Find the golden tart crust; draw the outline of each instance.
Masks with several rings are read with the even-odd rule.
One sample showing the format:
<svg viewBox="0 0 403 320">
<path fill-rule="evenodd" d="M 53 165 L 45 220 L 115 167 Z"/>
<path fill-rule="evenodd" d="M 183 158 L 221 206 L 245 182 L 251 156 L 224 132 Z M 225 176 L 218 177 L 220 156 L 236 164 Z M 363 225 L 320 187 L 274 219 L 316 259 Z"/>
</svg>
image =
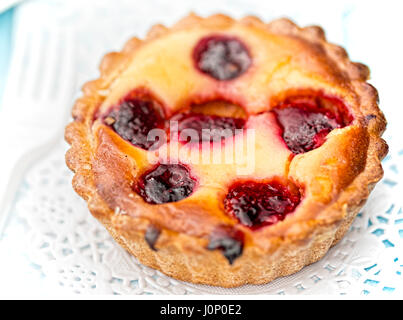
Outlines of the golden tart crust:
<svg viewBox="0 0 403 320">
<path fill-rule="evenodd" d="M 72 112 L 74 121 L 66 127 L 65 138 L 71 146 L 65 157 L 69 168 L 74 171 L 73 186 L 77 193 L 86 200 L 90 211 L 108 230 L 115 240 L 143 263 L 179 280 L 226 287 L 266 283 L 278 277 L 291 274 L 318 260 L 343 237 L 374 186 L 382 178 L 383 172 L 380 161 L 387 153 L 387 144 L 380 138 L 387 123 L 378 106 L 377 90 L 366 82 L 370 73 L 366 66 L 350 61 L 344 49 L 326 41 L 323 30 L 316 26 L 300 28 L 288 19 L 279 19 L 267 24 L 255 17 L 246 17 L 237 21 L 221 14 L 203 18 L 191 14 L 170 28 L 159 25 L 154 26 L 143 41 L 135 38 L 128 41 L 122 51 L 107 54 L 101 62 L 99 79 L 86 83 L 83 88 L 83 96 L 77 100 Z M 303 199 L 294 212 L 278 223 L 255 230 L 242 225 L 223 211 L 222 201 L 230 181 L 235 181 L 234 166 L 224 166 L 212 171 L 208 165 L 193 166 L 195 173 L 200 179 L 198 188 L 191 196 L 178 202 L 155 205 L 144 202 L 133 189 L 133 184 L 144 171 L 150 168 L 147 152 L 128 143 L 97 118 L 132 92 L 141 95 L 151 94 L 163 107 L 165 116 L 169 117 L 193 103 L 216 100 L 223 100 L 240 105 L 250 114 L 255 116 L 257 126 L 261 125 L 267 145 L 277 151 L 269 165 L 262 159 L 265 154 L 264 148 L 256 151 L 256 172 L 247 178 L 278 176 L 287 177 L 304 186 Z M 317 93 L 336 97 L 345 103 L 353 119 L 349 126 L 331 131 L 321 148 L 290 157 L 291 151 L 279 147 L 274 133 L 267 129 L 271 120 L 258 115 L 269 110 L 288 97 Z M 202 75 L 194 68 L 191 53 L 198 40 L 212 34 L 222 34 L 240 39 L 248 48 L 253 59 L 250 68 L 238 78 L 228 81 L 218 81 Z M 220 250 L 208 250 L 209 238 L 222 224 L 243 232 L 243 254 L 230 264 Z"/>
</svg>

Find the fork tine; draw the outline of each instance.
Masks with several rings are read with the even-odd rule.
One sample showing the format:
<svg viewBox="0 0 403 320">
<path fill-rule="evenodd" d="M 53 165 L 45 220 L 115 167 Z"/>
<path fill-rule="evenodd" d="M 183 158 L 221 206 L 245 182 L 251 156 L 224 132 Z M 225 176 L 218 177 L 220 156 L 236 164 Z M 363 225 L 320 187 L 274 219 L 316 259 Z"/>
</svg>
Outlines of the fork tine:
<svg viewBox="0 0 403 320">
<path fill-rule="evenodd" d="M 4 110 L 6 115 L 12 119 L 16 117 L 23 126 L 35 126 L 51 128 L 56 128 L 66 121 L 69 113 L 66 104 L 70 104 L 75 86 L 75 54 L 74 29 L 46 28 L 36 28 L 32 30 L 25 30 L 26 37 L 21 40 L 29 39 L 31 42 L 20 41 L 19 48 L 28 54 L 21 54 L 18 50 L 19 55 L 14 60 L 13 68 L 17 68 L 18 74 L 8 81 L 10 88 L 9 97 Z M 13 69 L 10 74 L 16 73 Z M 23 57 L 27 55 L 27 60 Z"/>
<path fill-rule="evenodd" d="M 30 34 L 30 42 L 29 53 L 28 57 L 27 66 L 23 75 L 23 78 L 21 82 L 21 95 L 30 97 L 37 96 L 36 88 L 39 84 L 41 80 L 37 79 L 37 75 L 41 73 L 41 69 L 43 69 L 43 55 L 45 51 L 44 48 L 43 33 L 39 31 L 32 31 Z"/>
<path fill-rule="evenodd" d="M 75 74 L 75 52 L 76 48 L 75 39 L 74 33 L 70 30 L 63 31 L 63 37 L 61 59 L 63 62 L 60 66 L 59 86 L 57 91 L 57 100 L 65 101 L 67 98 L 71 98 L 75 87 L 75 80 L 74 82 Z M 64 85 L 60 85 L 62 81 Z"/>
<path fill-rule="evenodd" d="M 60 30 L 56 29 L 51 31 L 47 33 L 46 44 L 47 42 L 46 53 L 46 59 L 42 73 L 42 81 L 38 89 L 38 95 L 40 99 L 53 98 L 55 97 L 55 87 L 56 85 L 54 77 L 54 73 L 59 67 L 61 61 L 60 56 L 62 37 Z M 56 83 L 61 80 L 56 79 Z"/>
<path fill-rule="evenodd" d="M 21 88 L 20 89 L 20 84 L 23 80 L 23 75 L 24 71 L 23 67 L 27 59 L 30 42 L 27 31 L 23 31 L 21 27 L 15 30 L 14 41 L 13 53 L 9 68 L 8 77 L 5 90 L 4 100 L 4 104 L 5 108 L 12 104 L 11 97 L 17 97 Z"/>
</svg>

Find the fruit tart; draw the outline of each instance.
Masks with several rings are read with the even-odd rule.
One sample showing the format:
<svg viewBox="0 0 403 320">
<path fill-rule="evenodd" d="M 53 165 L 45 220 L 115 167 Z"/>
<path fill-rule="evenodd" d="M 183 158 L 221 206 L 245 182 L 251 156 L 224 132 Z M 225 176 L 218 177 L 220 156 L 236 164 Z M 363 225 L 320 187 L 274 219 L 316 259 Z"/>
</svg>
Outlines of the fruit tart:
<svg viewBox="0 0 403 320">
<path fill-rule="evenodd" d="M 159 25 L 153 26 L 144 40 L 132 37 L 121 51 L 107 54 L 100 65 L 100 78 L 83 85 L 83 95 L 76 101 L 72 113 L 74 121 L 66 127 L 65 138 L 71 146 L 66 155 L 67 166 L 74 172 L 73 187 L 88 204 L 89 210 L 105 227 L 119 244 L 144 264 L 174 278 L 195 283 L 231 287 L 247 284 L 263 284 L 279 277 L 291 274 L 320 259 L 343 237 L 374 186 L 383 174 L 380 160 L 387 154 L 387 145 L 381 137 L 387 123 L 378 106 L 377 90 L 368 83 L 369 69 L 363 64 L 351 62 L 343 48 L 327 42 L 323 30 L 316 26 L 301 28 L 286 18 L 265 23 L 253 16 L 237 20 L 220 14 L 204 18 L 192 14 L 169 28 Z"/>
</svg>

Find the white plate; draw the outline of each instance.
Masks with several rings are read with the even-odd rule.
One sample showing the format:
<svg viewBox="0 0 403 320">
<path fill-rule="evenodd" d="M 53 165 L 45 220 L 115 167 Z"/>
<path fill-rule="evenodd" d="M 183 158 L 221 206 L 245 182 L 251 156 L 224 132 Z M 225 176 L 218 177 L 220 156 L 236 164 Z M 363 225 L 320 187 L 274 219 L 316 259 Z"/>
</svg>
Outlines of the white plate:
<svg viewBox="0 0 403 320">
<path fill-rule="evenodd" d="M 224 12 L 239 17 L 248 14 L 260 14 L 266 22 L 275 17 L 287 15 L 304 25 L 312 22 L 324 25 L 330 39 L 346 46 L 355 58 L 366 58 L 373 71 L 373 82 L 380 90 L 383 106 L 389 125 L 387 140 L 392 150 L 384 162 L 385 178 L 377 187 L 345 238 L 320 261 L 289 277 L 282 278 L 263 286 L 247 286 L 231 289 L 195 285 L 174 280 L 142 265 L 114 242 L 105 229 L 89 214 L 86 203 L 76 195 L 71 186 L 72 173 L 65 167 L 64 156 L 67 146 L 62 143 L 50 147 L 45 156 L 26 172 L 24 182 L 16 195 L 14 207 L 4 239 L 0 240 L 0 258 L 2 262 L 0 277 L 0 295 L 21 294 L 40 296 L 59 293 L 106 294 L 252 294 L 383 295 L 387 297 L 395 297 L 403 295 L 403 182 L 403 146 L 401 140 L 401 127 L 402 109 L 395 104 L 400 98 L 400 65 L 395 63 L 403 55 L 403 51 L 389 43 L 396 43 L 383 35 L 390 30 L 400 30 L 399 10 L 389 5 L 381 23 L 374 24 L 367 20 L 378 13 L 381 5 L 357 4 L 351 8 L 351 1 L 343 0 L 320 5 L 312 0 L 300 1 L 284 0 L 276 3 L 254 0 L 207 0 L 203 1 L 171 0 L 168 6 L 166 0 L 156 0 L 140 3 L 130 0 L 62 1 L 36 0 L 18 8 L 15 19 L 16 28 L 22 25 L 28 28 L 43 23 L 54 23 L 60 27 L 75 26 L 78 34 L 77 45 L 79 51 L 77 66 L 79 85 L 97 76 L 98 61 L 104 52 L 119 49 L 130 36 L 142 36 L 152 24 L 161 23 L 169 25 L 190 11 L 205 15 L 217 12 Z M 384 59 L 386 51 L 389 59 Z"/>
</svg>

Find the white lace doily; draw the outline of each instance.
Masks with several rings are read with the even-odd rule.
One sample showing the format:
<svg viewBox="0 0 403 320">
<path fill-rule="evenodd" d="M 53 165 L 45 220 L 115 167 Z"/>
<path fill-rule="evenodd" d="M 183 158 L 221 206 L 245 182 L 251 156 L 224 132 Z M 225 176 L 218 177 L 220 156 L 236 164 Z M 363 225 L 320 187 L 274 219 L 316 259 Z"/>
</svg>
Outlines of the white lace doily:
<svg viewBox="0 0 403 320">
<path fill-rule="evenodd" d="M 403 209 L 401 199 L 397 196 L 402 194 L 398 165 L 403 159 L 403 151 L 391 152 L 384 162 L 386 174 L 384 179 L 375 189 L 366 205 L 343 240 L 328 252 L 322 260 L 291 276 L 279 279 L 267 285 L 251 286 L 229 289 L 197 285 L 174 280 L 156 271 L 144 266 L 113 241 L 107 232 L 89 213 L 85 202 L 74 193 L 71 186 L 72 175 L 64 164 L 65 143 L 59 143 L 44 159 L 28 172 L 17 202 L 14 220 L 24 224 L 23 238 L 27 245 L 26 252 L 31 262 L 46 279 L 72 292 L 78 293 L 117 294 L 251 294 L 338 294 L 401 293 L 403 289 Z"/>
<path fill-rule="evenodd" d="M 398 135 L 388 136 L 388 142 L 392 141 L 390 153 L 384 161 L 385 177 L 376 187 L 365 207 L 356 219 L 347 235 L 320 261 L 291 276 L 279 279 L 269 284 L 228 289 L 197 285 L 177 281 L 142 265 L 115 243 L 104 228 L 89 214 L 84 201 L 75 194 L 71 186 L 72 173 L 65 167 L 64 156 L 67 146 L 62 142 L 50 148 L 48 154 L 27 171 L 22 187 L 19 191 L 9 225 L 0 246 L 0 253 L 7 254 L 0 280 L 19 284 L 20 291 L 29 289 L 24 284 L 34 278 L 36 291 L 52 288 L 51 292 L 93 294 L 295 294 L 353 294 L 357 295 L 378 294 L 390 295 L 403 294 L 403 233 L 402 174 L 403 148 Z M 46 12 L 46 19 L 53 19 L 59 23 L 74 24 L 79 31 L 79 49 L 77 65 L 79 85 L 96 75 L 96 62 L 106 49 L 118 49 L 128 37 L 130 28 L 137 31 L 129 33 L 141 35 L 155 22 L 148 14 L 153 11 L 156 19 L 165 22 L 173 21 L 187 12 L 196 8 L 188 4 L 192 1 L 173 1 L 182 5 L 173 8 L 162 1 L 154 1 L 154 8 L 144 3 L 131 21 L 128 8 L 133 5 L 133 1 L 119 1 L 120 6 L 111 6 L 112 1 L 85 1 L 68 1 L 34 1 L 26 3 L 28 8 L 19 13 L 20 19 L 41 21 L 40 16 Z M 240 1 L 223 1 L 214 8 L 213 1 L 199 1 L 202 14 L 218 11 L 240 16 L 250 13 L 251 4 Z M 259 13 L 269 9 L 265 1 L 250 1 L 256 4 L 252 13 Z M 346 41 L 341 27 L 339 32 L 333 32 L 334 38 Z M 327 20 L 325 15 L 319 15 L 328 25 L 337 20 L 334 15 Z M 94 25 L 95 17 L 102 20 L 104 24 Z M 336 12 L 347 15 L 350 11 L 342 9 Z M 276 16 L 283 14 L 280 9 L 271 13 Z M 384 93 L 389 88 L 383 81 Z M 103 36 L 95 39 L 90 38 L 96 34 Z M 79 9 L 71 3 L 79 4 Z M 299 12 L 297 6 L 294 11 Z"/>
</svg>

